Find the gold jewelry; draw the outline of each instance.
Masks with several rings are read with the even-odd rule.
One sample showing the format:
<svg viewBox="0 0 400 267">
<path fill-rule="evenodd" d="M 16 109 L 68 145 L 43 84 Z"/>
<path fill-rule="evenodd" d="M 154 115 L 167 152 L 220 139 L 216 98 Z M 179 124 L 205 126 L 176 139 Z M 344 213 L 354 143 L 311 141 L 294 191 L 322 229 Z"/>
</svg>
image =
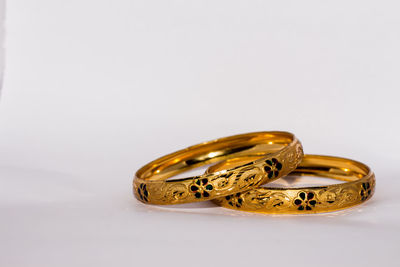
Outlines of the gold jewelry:
<svg viewBox="0 0 400 267">
<path fill-rule="evenodd" d="M 297 214 L 326 212 L 338 210 L 360 204 L 369 199 L 373 194 L 375 187 L 375 177 L 373 172 L 364 164 L 353 160 L 336 157 L 312 155 L 304 155 L 303 160 L 298 166 L 290 175 L 300 175 L 326 177 L 346 181 L 345 183 L 323 186 L 300 188 L 283 188 L 261 187 L 244 192 L 238 193 L 213 200 L 214 203 L 224 207 L 244 211 L 274 214 Z M 240 164 L 245 161 L 250 159 L 236 158 L 211 166 L 205 173 L 213 172 Z"/>
<path fill-rule="evenodd" d="M 301 143 L 293 134 L 286 132 L 255 132 L 222 138 L 192 146 L 160 158 L 146 165 L 138 170 L 133 181 L 134 193 L 137 199 L 145 203 L 158 204 L 170 204 L 185 203 L 208 200 L 251 189 L 284 176 L 293 171 L 301 161 L 303 154 Z M 217 172 L 210 173 L 188 178 L 167 180 L 166 179 L 179 173 L 201 166 L 240 156 L 258 156 L 257 160 L 244 162 L 243 164 L 227 169 L 222 169 Z"/>
</svg>

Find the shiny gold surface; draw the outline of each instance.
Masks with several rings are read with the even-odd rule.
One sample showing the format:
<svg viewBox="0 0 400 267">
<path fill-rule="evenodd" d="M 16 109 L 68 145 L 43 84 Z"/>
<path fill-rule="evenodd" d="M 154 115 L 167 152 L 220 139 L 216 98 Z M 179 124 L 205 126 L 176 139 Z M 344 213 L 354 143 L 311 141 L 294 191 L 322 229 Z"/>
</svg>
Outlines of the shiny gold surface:
<svg viewBox="0 0 400 267">
<path fill-rule="evenodd" d="M 339 180 L 346 181 L 345 183 L 323 186 L 307 187 L 285 188 L 275 188 L 262 187 L 234 194 L 213 200 L 213 202 L 223 207 L 245 211 L 275 214 L 297 214 L 327 212 L 347 208 L 361 203 L 367 200 L 373 195 L 375 186 L 375 177 L 372 171 L 364 164 L 353 160 L 337 157 L 313 155 L 305 155 L 302 161 L 295 170 L 288 175 L 297 176 L 314 176 L 331 178 Z M 249 158 L 243 157 L 229 160 L 222 162 L 210 167 L 206 173 L 211 172 L 216 172 L 222 169 L 231 168 L 249 160 Z"/>
<path fill-rule="evenodd" d="M 135 196 L 144 203 L 159 204 L 174 204 L 208 200 L 250 189 L 283 176 L 294 170 L 301 160 L 303 155 L 301 144 L 293 134 L 286 132 L 257 132 L 222 138 L 192 146 L 160 158 L 146 165 L 137 171 L 133 183 Z M 221 169 L 216 172 L 188 178 L 169 180 L 167 179 L 180 173 L 205 165 L 244 156 L 249 157 L 245 162 L 232 168 Z M 264 168 L 267 161 L 278 168 L 266 175 Z"/>
</svg>

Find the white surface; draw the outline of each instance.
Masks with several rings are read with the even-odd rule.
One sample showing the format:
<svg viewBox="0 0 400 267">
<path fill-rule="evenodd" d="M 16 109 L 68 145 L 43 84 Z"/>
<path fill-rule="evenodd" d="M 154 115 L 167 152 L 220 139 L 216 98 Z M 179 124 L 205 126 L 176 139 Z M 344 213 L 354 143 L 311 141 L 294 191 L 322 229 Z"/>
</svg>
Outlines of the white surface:
<svg viewBox="0 0 400 267">
<path fill-rule="evenodd" d="M 0 96 L 3 82 L 4 62 L 4 48 L 5 30 L 5 0 L 0 0 Z"/>
<path fill-rule="evenodd" d="M 7 67 L 0 108 L 0 266 L 204 266 L 397 266 L 400 236 L 399 127 L 400 19 L 398 1 L 76 1 L 32 1 L 12 0 L 7 5 Z M 216 207 L 210 203 L 168 207 L 145 206 L 131 196 L 131 179 L 136 169 L 159 156 L 199 142 L 233 134 L 260 130 L 290 130 L 302 140 L 306 153 L 338 155 L 356 159 L 370 165 L 377 175 L 377 194 L 364 205 L 343 212 L 309 216 L 267 216 L 235 212 Z"/>
</svg>

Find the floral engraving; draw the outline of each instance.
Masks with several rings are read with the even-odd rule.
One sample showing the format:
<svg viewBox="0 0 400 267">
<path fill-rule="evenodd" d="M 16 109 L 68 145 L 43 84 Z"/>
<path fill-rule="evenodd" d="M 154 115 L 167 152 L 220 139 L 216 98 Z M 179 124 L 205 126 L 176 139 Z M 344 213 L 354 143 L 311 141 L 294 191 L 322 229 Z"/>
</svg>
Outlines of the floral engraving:
<svg viewBox="0 0 400 267">
<path fill-rule="evenodd" d="M 189 190 L 193 193 L 196 198 L 207 197 L 211 196 L 210 195 L 210 190 L 211 192 L 214 188 L 212 184 L 210 183 L 209 182 L 207 178 L 202 178 L 204 179 L 195 179 L 193 183 L 189 186 Z"/>
<path fill-rule="evenodd" d="M 294 204 L 299 208 L 296 209 L 301 210 L 312 210 L 312 208 L 314 208 L 317 203 L 317 202 L 314 197 L 315 197 L 315 194 L 312 192 L 300 192 L 298 196 L 299 197 L 294 200 Z"/>
</svg>

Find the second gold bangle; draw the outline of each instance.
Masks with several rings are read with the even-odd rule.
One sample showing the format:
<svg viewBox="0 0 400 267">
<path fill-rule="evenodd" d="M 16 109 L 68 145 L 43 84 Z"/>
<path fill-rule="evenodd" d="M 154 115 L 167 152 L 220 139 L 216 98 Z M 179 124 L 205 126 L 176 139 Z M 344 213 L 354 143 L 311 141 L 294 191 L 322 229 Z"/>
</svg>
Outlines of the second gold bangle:
<svg viewBox="0 0 400 267">
<path fill-rule="evenodd" d="M 305 155 L 296 170 L 289 175 L 301 175 L 325 177 L 346 181 L 345 183 L 322 186 L 299 188 L 284 188 L 262 187 L 238 193 L 213 200 L 213 202 L 223 207 L 244 211 L 265 213 L 272 214 L 297 214 L 327 212 L 346 208 L 360 204 L 369 199 L 374 192 L 375 186 L 375 177 L 373 172 L 365 164 L 352 160 L 343 158 L 326 156 L 312 155 Z M 206 172 L 214 172 L 224 168 L 233 167 L 239 163 L 250 159 L 236 158 L 215 165 L 210 167 Z"/>
</svg>

